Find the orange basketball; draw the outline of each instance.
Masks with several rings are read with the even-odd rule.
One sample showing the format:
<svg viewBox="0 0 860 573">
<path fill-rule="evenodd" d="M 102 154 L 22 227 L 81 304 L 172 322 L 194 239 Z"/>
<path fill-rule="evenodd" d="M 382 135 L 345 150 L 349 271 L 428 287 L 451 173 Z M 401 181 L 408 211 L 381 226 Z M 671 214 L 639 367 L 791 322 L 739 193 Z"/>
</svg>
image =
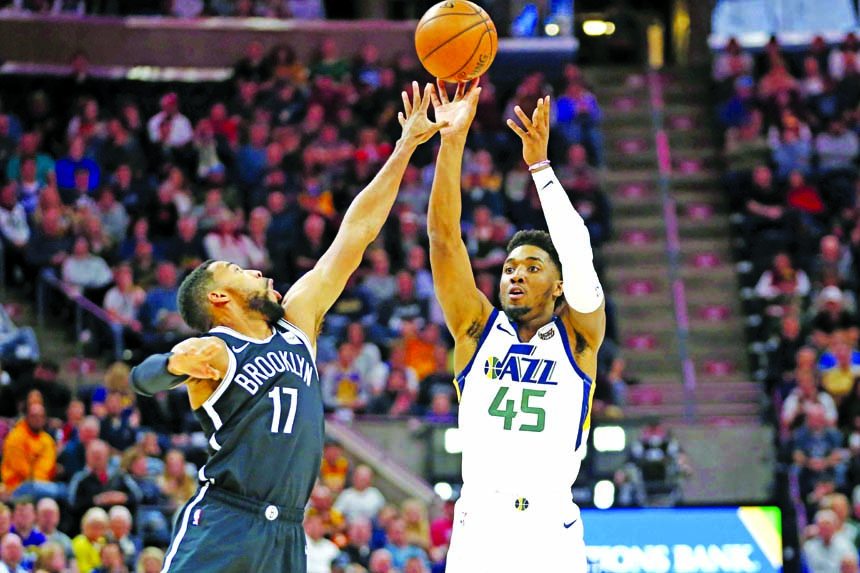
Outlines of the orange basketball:
<svg viewBox="0 0 860 573">
<path fill-rule="evenodd" d="M 415 43 L 418 56 L 425 69 L 434 76 L 448 82 L 464 82 L 480 76 L 489 68 L 496 54 L 498 43 L 496 28 L 488 14 L 479 6 L 467 0 L 448 0 L 437 4 L 430 8 L 419 21 L 415 34 Z"/>
</svg>

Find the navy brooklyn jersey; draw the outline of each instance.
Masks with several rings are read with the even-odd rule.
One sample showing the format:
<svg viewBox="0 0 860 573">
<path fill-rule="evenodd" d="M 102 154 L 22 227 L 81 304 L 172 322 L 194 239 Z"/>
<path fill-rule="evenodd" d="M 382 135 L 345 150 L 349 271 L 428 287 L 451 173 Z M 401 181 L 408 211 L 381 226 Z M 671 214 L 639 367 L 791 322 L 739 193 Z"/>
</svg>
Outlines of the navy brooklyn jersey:
<svg viewBox="0 0 860 573">
<path fill-rule="evenodd" d="M 208 333 L 223 340 L 229 349 L 228 371 L 214 393 L 194 413 L 202 425 L 209 442 L 209 459 L 200 472 L 200 479 L 245 496 L 287 507 L 303 508 L 319 473 L 324 435 L 324 422 L 321 388 L 310 344 L 305 333 L 281 319 L 266 340 L 252 339 L 224 326 L 215 327 Z"/>
</svg>

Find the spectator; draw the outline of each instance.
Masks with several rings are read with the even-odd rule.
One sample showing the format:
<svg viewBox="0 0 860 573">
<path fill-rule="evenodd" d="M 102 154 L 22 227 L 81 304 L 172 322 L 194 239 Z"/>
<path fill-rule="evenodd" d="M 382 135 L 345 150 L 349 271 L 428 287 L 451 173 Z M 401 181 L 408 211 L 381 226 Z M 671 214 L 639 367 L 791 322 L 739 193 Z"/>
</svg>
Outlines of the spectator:
<svg viewBox="0 0 860 573">
<path fill-rule="evenodd" d="M 211 259 L 222 260 L 234 263 L 243 268 L 256 269 L 265 271 L 267 267 L 266 253 L 247 235 L 239 231 L 239 218 L 234 214 L 225 210 L 222 214 L 215 230 L 206 235 L 203 242 L 207 257 Z"/>
<path fill-rule="evenodd" d="M 53 208 L 45 211 L 42 215 L 41 222 L 37 224 L 28 244 L 27 253 L 28 270 L 27 275 L 27 281 L 34 285 L 39 272 L 45 268 L 59 267 L 65 259 L 72 247 L 72 240 L 63 224 L 61 209 Z"/>
<path fill-rule="evenodd" d="M 360 518 L 372 519 L 385 504 L 385 499 L 378 489 L 373 486 L 373 471 L 369 466 L 359 465 L 355 470 L 352 480 L 352 486 L 344 490 L 335 501 L 334 508 L 343 514 L 348 521 Z"/>
<path fill-rule="evenodd" d="M 791 125 L 784 126 L 776 141 L 771 142 L 772 159 L 776 166 L 776 177 L 781 180 L 787 178 L 792 171 L 798 171 L 805 174 L 810 172 L 812 157 L 812 146 L 810 141 L 801 137 L 800 129 L 795 118 Z"/>
<path fill-rule="evenodd" d="M 192 496 L 196 489 L 196 482 L 187 472 L 185 456 L 181 451 L 174 449 L 166 453 L 163 473 L 157 478 L 156 482 L 160 490 L 168 499 L 168 509 L 172 512 L 184 505 Z"/>
<path fill-rule="evenodd" d="M 53 499 L 45 497 L 39 500 L 36 506 L 36 525 L 39 531 L 45 536 L 47 543 L 51 543 L 56 544 L 61 547 L 66 558 L 70 559 L 74 556 L 71 538 L 64 532 L 57 529 L 61 519 L 60 509 L 58 503 Z"/>
<path fill-rule="evenodd" d="M 446 393 L 438 393 L 433 395 L 429 409 L 425 412 L 424 420 L 432 424 L 456 424 L 457 420 L 457 416 L 453 405 L 453 401 L 450 395 Z"/>
<path fill-rule="evenodd" d="M 49 182 L 55 180 L 55 173 L 54 175 L 55 164 L 49 155 L 40 152 L 41 137 L 39 133 L 33 132 L 24 133 L 19 143 L 18 152 L 10 158 L 6 166 L 6 172 L 7 180 L 19 180 L 23 163 L 27 159 L 32 159 L 35 161 L 36 173 L 36 179 L 39 184 L 43 186 Z"/>
<path fill-rule="evenodd" d="M 136 422 L 130 410 L 123 407 L 123 395 L 115 390 L 108 390 L 105 400 L 105 414 L 100 421 L 100 439 L 107 443 L 115 452 L 120 452 L 135 444 L 137 440 L 137 433 Z"/>
<path fill-rule="evenodd" d="M 843 435 L 829 423 L 823 406 L 815 404 L 807 408 L 805 423 L 795 433 L 793 448 L 793 460 L 800 473 L 799 479 L 801 491 L 801 495 L 805 498 L 820 480 L 836 480 L 840 466 L 843 466 Z"/>
<path fill-rule="evenodd" d="M 789 255 L 783 252 L 775 255 L 770 269 L 764 271 L 756 285 L 755 291 L 765 304 L 765 312 L 769 317 L 778 318 L 787 314 L 799 312 L 803 298 L 807 296 L 810 289 L 809 278 L 803 270 L 795 268 Z"/>
<path fill-rule="evenodd" d="M 860 379 L 860 364 L 855 364 L 852 358 L 852 348 L 850 344 L 840 339 L 836 339 L 831 347 L 835 361 L 835 365 L 825 370 L 822 375 L 822 387 L 833 397 L 838 406 L 849 394 L 856 381 Z"/>
<path fill-rule="evenodd" d="M 389 370 L 385 384 L 382 392 L 374 396 L 367 408 L 368 413 L 377 415 L 400 416 L 408 415 L 413 412 L 415 393 L 409 386 L 407 375 L 405 370 L 401 368 L 394 368 Z"/>
<path fill-rule="evenodd" d="M 743 50 L 736 38 L 729 38 L 729 39 L 724 49 L 714 60 L 712 76 L 715 81 L 720 82 L 733 79 L 739 76 L 747 76 L 751 74 L 753 70 L 753 60 L 751 55 L 743 51 Z"/>
<path fill-rule="evenodd" d="M 105 173 L 114 173 L 123 163 L 131 166 L 133 172 L 143 173 L 147 167 L 146 156 L 137 137 L 128 130 L 121 119 L 113 118 L 107 122 L 107 138 L 101 146 L 98 155 L 98 162 Z"/>
<path fill-rule="evenodd" d="M 86 465 L 86 452 L 92 442 L 98 439 L 100 431 L 100 424 L 99 419 L 93 416 L 88 416 L 82 420 L 76 434 L 65 446 L 58 456 L 58 478 L 64 482 L 68 481 L 78 472 L 84 469 Z"/>
<path fill-rule="evenodd" d="M 378 319 L 381 326 L 387 327 L 391 335 L 395 336 L 402 331 L 405 322 L 415 322 L 417 327 L 423 327 L 429 321 L 429 307 L 426 300 L 422 300 L 418 295 L 413 275 L 408 271 L 401 271 L 396 274 L 396 292 L 392 298 L 382 301 L 378 308 Z"/>
<path fill-rule="evenodd" d="M 0 564 L 3 565 L 5 572 L 12 573 L 30 573 L 22 565 L 24 558 L 23 546 L 20 537 L 13 533 L 6 533 L 0 540 Z"/>
<path fill-rule="evenodd" d="M 369 566 L 370 557 L 372 550 L 370 544 L 372 531 L 372 527 L 370 519 L 363 517 L 355 517 L 349 521 L 348 534 L 348 543 L 343 549 L 344 554 L 348 556 L 351 563 L 358 564 L 366 568 Z"/>
<path fill-rule="evenodd" d="M 320 482 L 337 495 L 344 489 L 346 482 L 349 469 L 349 463 L 343 452 L 343 448 L 339 442 L 329 439 L 324 442 L 320 474 Z"/>
<path fill-rule="evenodd" d="M 810 573 L 836 573 L 845 572 L 842 568 L 843 560 L 853 561 L 856 565 L 857 550 L 848 540 L 843 537 L 836 535 L 838 520 L 836 515 L 831 509 L 821 509 L 815 515 L 816 536 L 803 543 L 803 553 Z"/>
<path fill-rule="evenodd" d="M 78 237 L 75 241 L 71 254 L 64 258 L 61 268 L 61 276 L 69 294 L 83 294 L 93 298 L 95 290 L 104 292 L 112 282 L 112 272 L 106 261 L 101 257 L 90 252 L 90 245 L 86 238 Z M 97 296 L 96 300 L 101 300 L 102 296 Z"/>
<path fill-rule="evenodd" d="M 132 534 L 133 519 L 131 514 L 127 508 L 123 506 L 113 506 L 108 513 L 109 522 L 106 538 L 109 543 L 116 544 L 120 552 L 122 560 L 128 568 L 133 568 L 135 559 L 142 548 L 140 539 Z"/>
<path fill-rule="evenodd" d="M 97 507 L 91 507 L 81 518 L 81 533 L 72 540 L 75 558 L 79 571 L 91 571 L 102 565 L 100 551 L 105 542 L 105 535 L 108 524 L 108 516 L 104 509 Z"/>
<path fill-rule="evenodd" d="M 402 570 L 408 560 L 412 558 L 417 558 L 421 560 L 425 567 L 430 568 L 429 560 L 424 550 L 408 541 L 406 529 L 406 522 L 402 519 L 398 518 L 391 522 L 386 531 L 388 542 L 384 548 L 391 553 L 392 561 L 392 565 L 396 568 Z"/>
<path fill-rule="evenodd" d="M 23 483 L 29 492 L 45 495 L 57 494 L 57 489 L 50 483 L 56 472 L 57 453 L 54 441 L 46 431 L 46 409 L 40 402 L 27 405 L 26 416 L 15 425 L 5 440 L 2 459 L 2 484 L 7 491 L 15 492 Z"/>
<path fill-rule="evenodd" d="M 841 244 L 840 239 L 832 234 L 821 237 L 819 251 L 814 261 L 811 273 L 815 287 L 821 289 L 824 285 L 824 280 L 829 276 L 836 277 L 838 284 L 847 284 L 850 278 L 853 261 L 851 251 L 846 246 Z"/>
<path fill-rule="evenodd" d="M 340 57 L 338 46 L 333 38 L 324 38 L 319 47 L 319 55 L 316 62 L 309 68 L 311 80 L 320 77 L 326 77 L 330 78 L 335 82 L 340 82 L 347 79 L 350 70 L 350 66 L 348 61 Z"/>
<path fill-rule="evenodd" d="M 431 556 L 444 556 L 447 552 L 448 547 L 450 543 L 455 513 L 455 501 L 452 499 L 443 501 L 441 514 L 431 522 L 430 526 Z M 434 561 L 439 561 L 435 557 Z"/>
<path fill-rule="evenodd" d="M 374 308 L 378 308 L 387 301 L 391 300 L 396 296 L 397 288 L 397 282 L 394 276 L 390 275 L 390 262 L 389 257 L 385 250 L 381 249 L 375 249 L 368 252 L 367 257 L 371 265 L 370 273 L 366 275 L 362 283 L 362 287 L 370 296 Z"/>
<path fill-rule="evenodd" d="M 135 573 L 160 573 L 164 557 L 164 552 L 157 547 L 146 547 L 141 553 L 137 560 L 135 569 Z"/>
<path fill-rule="evenodd" d="M 234 66 L 233 73 L 233 80 L 239 82 L 253 82 L 261 85 L 270 79 L 270 70 L 266 60 L 263 45 L 258 41 L 254 40 L 248 44 L 245 57 L 241 58 Z"/>
<path fill-rule="evenodd" d="M 82 135 L 71 137 L 68 148 L 68 155 L 58 160 L 55 165 L 56 183 L 61 192 L 65 189 L 72 189 L 76 187 L 76 173 L 80 170 L 85 170 L 89 177 L 85 191 L 94 192 L 99 186 L 101 178 L 99 166 L 94 159 L 86 156 L 86 141 Z"/>
<path fill-rule="evenodd" d="M 307 510 L 307 515 L 315 515 L 321 517 L 324 534 L 327 538 L 332 540 L 340 546 L 345 545 L 346 541 L 344 534 L 346 526 L 346 521 L 342 513 L 333 507 L 333 495 L 331 490 L 325 486 L 318 483 L 313 489 L 311 494 L 309 506 Z"/>
<path fill-rule="evenodd" d="M 319 515 L 308 515 L 305 519 L 304 525 L 307 538 L 306 554 L 307 560 L 307 573 L 332 573 L 331 564 L 339 553 L 338 547 L 331 541 L 324 537 L 324 528 L 322 520 Z"/>
<path fill-rule="evenodd" d="M 189 329 L 182 320 L 178 310 L 177 301 L 177 290 L 176 269 L 172 263 L 163 261 L 158 264 L 157 271 L 158 286 L 149 291 L 143 304 L 140 309 L 138 318 L 143 326 L 145 334 L 149 335 L 149 345 L 158 348 L 171 343 L 179 336 L 189 333 Z"/>
<path fill-rule="evenodd" d="M 431 546 L 430 529 L 426 506 L 418 499 L 412 498 L 404 501 L 402 505 L 402 515 L 405 528 L 406 543 L 419 547 L 425 551 L 429 551 Z"/>
<path fill-rule="evenodd" d="M 24 271 L 26 267 L 26 256 L 28 244 L 30 237 L 30 229 L 24 207 L 17 199 L 17 187 L 15 183 L 11 182 L 0 188 L 0 249 L 4 258 L 3 264 L 6 274 L 0 278 L 6 284 L 21 284 L 24 279 Z"/>
<path fill-rule="evenodd" d="M 368 569 L 368 573 L 397 573 L 397 569 L 393 565 L 392 553 L 386 549 L 382 548 L 374 551 L 371 555 L 369 560 Z"/>
<path fill-rule="evenodd" d="M 161 111 L 150 119 L 147 125 L 147 129 L 150 141 L 154 143 L 161 143 L 173 148 L 182 147 L 188 144 L 193 139 L 193 128 L 188 118 L 179 112 L 179 102 L 177 94 L 171 92 L 161 98 Z"/>
<path fill-rule="evenodd" d="M 43 571 L 47 573 L 66 573 L 70 570 L 68 569 L 69 558 L 63 547 L 57 542 L 48 541 L 38 548 L 35 562 L 33 566 L 33 570 L 38 572 Z"/>
<path fill-rule="evenodd" d="M 108 468 L 109 454 L 109 445 L 101 440 L 93 440 L 86 451 L 86 467 L 73 476 L 69 485 L 69 502 L 73 515 L 80 517 L 91 507 L 109 508 L 115 505 L 124 505 L 134 512 L 141 496 L 140 490 L 129 476 L 123 472 L 110 473 Z M 107 526 L 107 515 L 105 514 L 104 525 Z"/>
<path fill-rule="evenodd" d="M 31 553 L 34 548 L 46 542 L 46 536 L 36 528 L 36 514 L 33 499 L 28 497 L 19 497 L 14 504 L 14 510 L 12 516 L 12 524 L 10 531 L 18 535 L 27 553 L 29 547 Z"/>
<path fill-rule="evenodd" d="M 858 329 L 855 317 L 844 308 L 842 291 L 838 287 L 829 286 L 822 289 L 818 297 L 818 311 L 811 320 L 812 338 L 816 346 L 821 349 L 829 347 L 833 337 L 847 337 L 846 340 L 856 342 L 858 335 Z"/>
<path fill-rule="evenodd" d="M 113 273 L 115 286 L 109 289 L 105 295 L 103 305 L 112 320 L 116 321 L 132 332 L 139 333 L 141 329 L 141 323 L 137 320 L 138 312 L 146 297 L 146 293 L 141 287 L 134 284 L 132 269 L 127 263 L 122 263 L 114 269 Z M 129 342 L 127 337 L 125 342 Z"/>
<path fill-rule="evenodd" d="M 753 171 L 752 182 L 746 193 L 744 231 L 747 244 L 754 245 L 757 238 L 761 237 L 765 233 L 770 233 L 776 238 L 771 242 L 786 244 L 791 232 L 791 222 L 787 215 L 785 207 L 785 197 L 774 184 L 771 170 L 765 166 L 756 166 Z M 776 253 L 762 253 L 763 256 L 772 255 Z"/>
<path fill-rule="evenodd" d="M 202 237 L 198 233 L 197 219 L 192 215 L 182 217 L 178 220 L 176 234 L 168 241 L 166 250 L 169 258 L 180 272 L 184 273 L 193 269 L 205 260 L 207 256 Z"/>
<path fill-rule="evenodd" d="M 99 554 L 101 565 L 93 569 L 92 573 L 127 573 L 128 569 L 123 560 L 122 552 L 118 544 L 113 542 L 107 541 L 101 546 Z"/>
<path fill-rule="evenodd" d="M 555 127 L 559 128 L 559 132 L 563 138 L 566 145 L 577 144 L 583 145 L 587 151 L 592 164 L 598 166 L 603 165 L 603 141 L 600 129 L 601 112 L 594 95 L 587 90 L 582 82 L 572 81 L 567 85 L 563 94 L 554 101 L 553 118 Z"/>
<path fill-rule="evenodd" d="M 795 376 L 797 386 L 789 395 L 783 404 L 781 419 L 782 424 L 785 429 L 794 429 L 804 423 L 810 409 L 814 407 L 821 407 L 826 422 L 830 425 L 836 424 L 838 414 L 835 403 L 830 395 L 818 389 L 815 370 L 797 368 Z"/>
<path fill-rule="evenodd" d="M 356 353 L 353 345 L 342 344 L 338 349 L 336 362 L 324 364 L 321 369 L 320 383 L 323 390 L 324 404 L 329 411 L 348 410 L 354 412 L 361 412 L 365 409 L 368 399 L 368 393 L 356 364 Z"/>
</svg>

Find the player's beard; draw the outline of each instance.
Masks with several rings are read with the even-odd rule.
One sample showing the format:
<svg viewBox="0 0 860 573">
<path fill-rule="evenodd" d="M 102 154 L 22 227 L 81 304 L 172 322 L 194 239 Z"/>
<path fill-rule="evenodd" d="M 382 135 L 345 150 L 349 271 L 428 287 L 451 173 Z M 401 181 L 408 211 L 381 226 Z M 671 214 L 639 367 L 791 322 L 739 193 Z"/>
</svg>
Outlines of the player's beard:
<svg viewBox="0 0 860 573">
<path fill-rule="evenodd" d="M 515 322 L 522 318 L 532 310 L 531 307 L 521 306 L 503 305 L 503 309 L 507 317 L 511 320 Z"/>
<path fill-rule="evenodd" d="M 273 326 L 284 317 L 284 310 L 279 303 L 272 300 L 268 297 L 268 293 L 251 295 L 248 301 L 248 305 L 249 309 L 256 311 L 262 314 L 268 324 Z"/>
</svg>

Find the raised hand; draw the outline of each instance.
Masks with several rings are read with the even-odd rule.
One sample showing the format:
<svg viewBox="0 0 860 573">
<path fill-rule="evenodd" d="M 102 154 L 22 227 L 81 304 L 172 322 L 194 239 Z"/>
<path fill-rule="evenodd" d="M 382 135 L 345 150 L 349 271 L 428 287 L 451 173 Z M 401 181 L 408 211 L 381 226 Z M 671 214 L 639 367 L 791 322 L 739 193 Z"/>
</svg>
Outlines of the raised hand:
<svg viewBox="0 0 860 573">
<path fill-rule="evenodd" d="M 412 83 L 413 92 L 411 101 L 406 91 L 402 92 L 402 96 L 405 112 L 398 113 L 398 120 L 403 129 L 401 140 L 408 145 L 416 147 L 430 139 L 435 133 L 447 126 L 445 122 L 437 120 L 435 123 L 429 120 L 427 114 L 433 88 L 431 84 L 427 83 L 422 96 L 417 82 Z"/>
<path fill-rule="evenodd" d="M 442 137 L 457 136 L 465 137 L 474 118 L 481 90 L 478 77 L 474 81 L 470 82 L 459 83 L 453 100 L 449 100 L 444 81 L 437 80 L 437 89 L 430 93 L 437 122 L 444 122 L 448 124 L 441 132 Z"/>
<path fill-rule="evenodd" d="M 214 337 L 188 339 L 174 346 L 168 364 L 168 371 L 176 375 L 185 375 L 202 380 L 220 380 L 227 367 L 227 354 L 224 341 Z"/>
<path fill-rule="evenodd" d="M 517 124 L 512 118 L 507 118 L 506 125 L 519 136 L 523 143 L 523 157 L 527 165 L 531 165 L 547 159 L 547 153 L 549 137 L 550 109 L 550 96 L 539 99 L 530 119 L 518 105 L 513 109 L 524 127 Z"/>
</svg>

